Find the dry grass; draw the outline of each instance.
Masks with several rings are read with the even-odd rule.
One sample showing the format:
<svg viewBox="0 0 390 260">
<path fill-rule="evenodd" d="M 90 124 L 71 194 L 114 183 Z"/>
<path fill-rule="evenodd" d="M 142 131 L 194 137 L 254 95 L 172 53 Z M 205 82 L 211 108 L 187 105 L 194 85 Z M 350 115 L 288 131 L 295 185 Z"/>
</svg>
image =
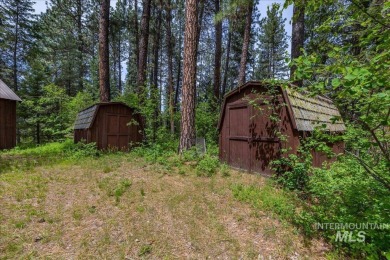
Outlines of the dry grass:
<svg viewBox="0 0 390 260">
<path fill-rule="evenodd" d="M 234 183 L 265 185 L 263 177 L 232 171 L 228 178 L 218 174 L 212 178 L 197 177 L 190 165 L 177 170 L 165 171 L 156 165 L 148 165 L 141 159 L 124 155 L 114 156 L 84 160 L 75 165 L 63 164 L 47 167 L 38 167 L 28 172 L 14 172 L 0 175 L 0 258 L 38 258 L 71 259 L 97 258 L 110 259 L 136 259 L 140 258 L 157 259 L 208 258 L 217 259 L 325 259 L 326 247 L 321 241 L 314 241 L 307 246 L 302 236 L 290 225 L 280 221 L 266 212 L 261 212 L 233 198 L 230 187 Z"/>
</svg>

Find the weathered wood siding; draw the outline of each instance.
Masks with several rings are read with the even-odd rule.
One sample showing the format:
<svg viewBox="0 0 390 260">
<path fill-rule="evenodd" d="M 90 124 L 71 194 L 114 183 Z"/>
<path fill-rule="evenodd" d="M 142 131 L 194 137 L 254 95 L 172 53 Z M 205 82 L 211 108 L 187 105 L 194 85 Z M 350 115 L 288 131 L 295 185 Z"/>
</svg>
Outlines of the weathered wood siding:
<svg viewBox="0 0 390 260">
<path fill-rule="evenodd" d="M 220 133 L 219 138 L 219 159 L 235 168 L 270 175 L 274 172 L 270 168 L 271 161 L 280 158 L 282 149 L 289 149 L 289 153 L 296 154 L 300 144 L 300 140 L 303 136 L 301 132 L 297 130 L 287 95 L 279 88 L 275 93 L 277 104 L 286 104 L 273 106 L 278 120 L 270 120 L 272 110 L 265 100 L 271 99 L 265 87 L 260 84 L 253 83 L 244 87 L 243 89 L 227 96 L 222 111 L 219 128 Z M 332 161 L 335 159 L 329 159 L 321 153 L 313 151 L 313 165 L 317 167 L 321 166 L 324 161 Z M 335 153 L 343 153 L 344 143 L 340 142 L 335 144 L 330 144 Z M 285 141 L 280 140 L 276 134 L 279 132 L 288 139 Z M 254 103 L 249 100 L 255 100 L 255 106 Z"/>
<path fill-rule="evenodd" d="M 138 114 L 134 114 L 132 109 L 122 104 L 115 103 L 113 104 L 100 104 L 93 122 L 90 128 L 86 129 L 76 129 L 74 132 L 74 139 L 76 143 L 84 139 L 87 143 L 96 142 L 98 149 L 113 149 L 128 150 L 132 146 L 142 142 L 142 134 L 141 119 Z M 137 124 L 128 124 L 131 122 L 135 123 Z"/>
<path fill-rule="evenodd" d="M 16 101 L 4 99 L 0 99 L 0 149 L 10 149 L 16 146 Z"/>
</svg>

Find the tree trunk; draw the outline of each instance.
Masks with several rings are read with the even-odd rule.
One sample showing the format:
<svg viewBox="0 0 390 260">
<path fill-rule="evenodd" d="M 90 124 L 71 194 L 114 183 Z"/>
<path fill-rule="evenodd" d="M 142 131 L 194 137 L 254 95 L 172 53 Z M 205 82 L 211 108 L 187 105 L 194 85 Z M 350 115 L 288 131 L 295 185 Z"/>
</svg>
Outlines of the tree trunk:
<svg viewBox="0 0 390 260">
<path fill-rule="evenodd" d="M 83 26 L 82 21 L 82 0 L 77 0 L 77 21 L 78 51 L 79 66 L 78 85 L 78 91 L 82 91 L 83 89 L 84 68 L 83 59 L 84 43 L 82 31 Z"/>
<path fill-rule="evenodd" d="M 159 90 L 158 85 L 158 79 L 159 61 L 160 41 L 161 35 L 160 30 L 161 32 L 161 22 L 162 16 L 161 7 L 156 6 L 157 11 L 156 28 L 155 33 L 153 39 L 153 61 L 152 84 L 152 97 L 154 105 L 153 122 L 153 141 L 157 140 L 156 139 L 156 136 L 158 124 L 159 104 L 158 94 Z"/>
<path fill-rule="evenodd" d="M 100 97 L 100 102 L 110 102 L 110 89 L 109 66 L 109 53 L 108 36 L 109 20 L 109 16 L 110 0 L 101 0 L 100 18 L 99 33 L 99 75 Z"/>
<path fill-rule="evenodd" d="M 247 13 L 245 26 L 243 44 L 241 56 L 240 67 L 238 80 L 238 84 L 239 86 L 245 83 L 245 77 L 247 61 L 248 57 L 248 53 L 250 41 L 251 26 L 252 18 L 253 7 L 253 3 L 251 1 L 247 7 Z"/>
<path fill-rule="evenodd" d="M 198 3 L 199 3 L 199 7 L 196 8 L 199 8 L 199 12 L 197 26 L 197 43 L 196 45 L 198 50 L 198 45 L 200 38 L 202 25 L 204 12 L 205 3 L 204 5 L 205 0 L 199 0 Z"/>
<path fill-rule="evenodd" d="M 215 101 L 219 103 L 220 92 L 221 78 L 221 66 L 222 44 L 222 23 L 223 22 L 219 21 L 215 23 L 216 40 L 215 45 L 214 67 L 214 89 L 213 87 L 214 97 Z M 215 18 L 220 10 L 220 0 L 215 0 Z"/>
<path fill-rule="evenodd" d="M 145 100 L 145 90 L 146 76 L 147 58 L 148 50 L 149 30 L 150 14 L 151 4 L 151 0 L 143 0 L 143 11 L 141 23 L 141 32 L 139 46 L 139 63 L 138 68 L 137 85 L 138 89 L 137 89 L 140 100 L 140 105 L 144 104 Z"/>
<path fill-rule="evenodd" d="M 129 86 L 133 87 L 136 86 L 137 80 L 138 66 L 139 60 L 138 55 L 139 57 L 139 44 L 138 21 L 138 1 L 134 0 L 134 11 L 133 16 L 130 16 L 131 12 L 129 12 L 129 19 L 127 31 L 132 32 L 128 34 L 129 38 L 128 59 L 128 65 L 132 64 L 128 68 L 128 76 L 127 81 Z M 129 10 L 131 10 L 131 5 L 132 1 L 129 1 Z"/>
<path fill-rule="evenodd" d="M 134 22 L 135 40 L 135 50 L 136 64 L 137 70 L 138 72 L 139 58 L 139 37 L 138 20 L 138 1 L 136 0 L 134 0 L 134 10 L 135 14 L 134 18 Z"/>
<path fill-rule="evenodd" d="M 303 5 L 298 6 L 294 5 L 293 10 L 292 34 L 291 53 L 291 58 L 292 60 L 299 57 L 302 53 L 301 49 L 303 48 L 304 44 L 304 15 L 305 9 Z M 290 70 L 290 79 L 293 80 L 294 78 L 294 73 L 296 69 L 296 66 L 292 66 Z M 298 80 L 293 83 L 298 86 L 302 86 L 302 80 Z"/>
<path fill-rule="evenodd" d="M 167 0 L 166 12 L 167 12 L 166 16 L 167 36 L 166 41 L 167 39 L 167 52 L 168 77 L 167 82 L 168 80 L 168 107 L 169 113 L 170 127 L 170 131 L 173 136 L 174 132 L 174 96 L 173 75 L 173 47 L 171 23 L 172 22 L 171 7 L 171 0 Z"/>
<path fill-rule="evenodd" d="M 222 98 L 223 98 L 226 92 L 227 86 L 227 82 L 229 67 L 230 55 L 231 45 L 231 41 L 232 35 L 230 21 L 229 23 L 228 39 L 227 43 L 226 56 L 224 70 L 224 75 L 222 87 L 222 92 L 221 94 Z"/>
<path fill-rule="evenodd" d="M 182 153 L 194 145 L 195 137 L 195 103 L 196 81 L 197 46 L 198 30 L 197 0 L 186 0 L 186 17 L 184 43 L 183 81 L 182 96 L 182 107 L 181 130 L 179 149 L 179 152 Z"/>
<path fill-rule="evenodd" d="M 181 67 L 182 65 L 181 59 L 182 47 L 182 41 L 183 41 L 182 37 L 182 33 L 179 33 L 179 38 L 178 42 L 179 42 L 178 48 L 179 46 L 179 50 L 177 53 L 177 61 L 178 65 L 176 81 L 176 85 L 174 103 L 174 112 L 176 112 L 177 111 L 179 107 L 178 106 L 179 100 L 180 86 L 182 71 Z M 181 17 L 181 10 L 184 10 L 184 6 L 180 5 L 178 11 L 179 26 L 179 30 L 180 32 L 183 30 L 182 25 L 183 25 Z"/>
<path fill-rule="evenodd" d="M 15 30 L 15 35 L 13 53 L 13 80 L 14 90 L 17 91 L 18 91 L 18 75 L 17 56 L 17 52 L 19 36 L 19 5 L 17 5 L 16 13 Z M 20 134 L 20 130 L 18 126 L 15 128 L 17 128 L 16 133 L 17 131 L 17 143 L 19 144 L 21 140 Z"/>
<path fill-rule="evenodd" d="M 17 73 L 18 75 L 17 58 L 17 52 L 19 36 L 19 6 L 17 3 L 16 11 L 15 16 L 16 14 L 15 27 L 15 36 L 14 40 L 13 57 L 13 80 L 14 86 L 13 86 L 15 91 L 18 91 L 18 80 Z"/>
<path fill-rule="evenodd" d="M 122 93 L 122 74 L 121 57 L 121 31 L 119 31 L 118 40 L 118 91 L 121 96 Z"/>
</svg>

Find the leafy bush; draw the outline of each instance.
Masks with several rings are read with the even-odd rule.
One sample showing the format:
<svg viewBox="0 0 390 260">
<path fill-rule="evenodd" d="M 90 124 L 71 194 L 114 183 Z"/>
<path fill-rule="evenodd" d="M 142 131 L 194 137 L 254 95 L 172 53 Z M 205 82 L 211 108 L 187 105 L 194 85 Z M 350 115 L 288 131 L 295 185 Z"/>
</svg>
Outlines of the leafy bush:
<svg viewBox="0 0 390 260">
<path fill-rule="evenodd" d="M 219 116 L 219 111 L 214 108 L 219 106 L 210 102 L 204 101 L 199 103 L 196 109 L 196 120 L 195 120 L 197 136 L 205 138 L 208 143 L 217 143 L 218 137 L 218 133 L 217 124 Z"/>
<path fill-rule="evenodd" d="M 298 156 L 294 154 L 291 154 L 286 157 L 282 157 L 279 159 L 272 162 L 272 167 L 277 174 L 276 176 L 276 180 L 278 183 L 291 190 L 305 190 L 309 177 L 309 173 L 311 170 L 311 162 L 312 158 L 311 156 L 303 157 Z"/>
<path fill-rule="evenodd" d="M 173 157 L 174 158 L 175 158 L 177 153 L 177 142 L 175 141 L 165 141 L 167 142 L 163 142 L 141 145 L 143 146 L 135 147 L 131 152 L 131 153 L 137 156 L 142 157 L 148 162 L 154 163 L 158 163 L 164 165 L 165 165 L 171 162 Z"/>
<path fill-rule="evenodd" d="M 219 166 L 219 161 L 216 157 L 210 156 L 206 154 L 203 159 L 201 159 L 198 163 L 196 167 L 196 172 L 198 176 L 204 176 L 209 177 L 213 176 L 216 172 Z"/>
<path fill-rule="evenodd" d="M 101 151 L 97 150 L 97 146 L 95 142 L 91 143 L 79 142 L 75 144 L 69 144 L 69 146 L 65 149 L 65 153 L 69 154 L 72 159 L 77 159 L 87 157 L 95 156 L 99 156 Z"/>
<path fill-rule="evenodd" d="M 317 128 L 310 137 L 300 140 L 300 145 L 296 154 L 292 154 L 287 150 L 283 151 L 286 152 L 278 159 L 271 162 L 271 167 L 276 173 L 276 181 L 283 186 L 291 190 L 305 191 L 310 175 L 313 171 L 312 163 L 313 161 L 312 151 L 320 152 L 325 154 L 329 157 L 335 156 L 327 143 L 333 143 L 339 140 L 341 136 L 334 136 L 327 134 L 323 128 Z"/>
<path fill-rule="evenodd" d="M 312 196 L 314 216 L 317 222 L 326 223 L 390 223 L 390 203 L 388 190 L 366 174 L 364 168 L 354 159 L 346 156 L 342 160 L 331 165 L 330 169 L 316 169 L 310 179 L 308 186 Z M 340 248 L 357 257 L 369 256 L 376 258 L 380 255 L 390 251 L 390 229 L 368 229 L 362 231 L 366 232 L 366 238 L 364 243 L 334 243 L 335 247 Z M 323 230 L 324 234 L 331 242 L 335 242 L 335 230 Z"/>
<path fill-rule="evenodd" d="M 230 175 L 230 167 L 226 164 L 224 163 L 220 165 L 220 173 L 221 173 L 223 177 L 229 177 Z"/>
</svg>

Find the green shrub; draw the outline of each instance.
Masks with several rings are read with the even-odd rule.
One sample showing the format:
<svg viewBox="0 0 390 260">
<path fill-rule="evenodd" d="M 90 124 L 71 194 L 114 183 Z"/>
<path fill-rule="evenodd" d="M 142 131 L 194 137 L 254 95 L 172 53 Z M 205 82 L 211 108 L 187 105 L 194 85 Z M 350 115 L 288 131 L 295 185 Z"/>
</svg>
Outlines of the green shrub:
<svg viewBox="0 0 390 260">
<path fill-rule="evenodd" d="M 313 171 L 312 163 L 313 159 L 312 152 L 314 151 L 323 153 L 330 157 L 334 155 L 331 149 L 326 143 L 332 143 L 339 140 L 340 136 L 332 136 L 327 133 L 324 128 L 317 128 L 313 131 L 311 136 L 300 140 L 300 145 L 296 154 L 289 153 L 289 150 L 283 150 L 284 154 L 278 159 L 271 162 L 271 167 L 276 173 L 276 181 L 283 186 L 291 190 L 305 191 L 309 180 L 309 177 Z"/>
<path fill-rule="evenodd" d="M 305 157 L 301 156 L 300 157 L 294 154 L 291 154 L 286 157 L 282 157 L 278 160 L 274 160 L 271 164 L 273 169 L 277 173 L 275 178 L 278 183 L 291 190 L 305 190 L 306 186 L 309 179 L 309 174 L 312 168 L 311 166 L 312 162 L 312 157 L 313 156 L 309 155 Z"/>
<path fill-rule="evenodd" d="M 205 156 L 205 157 L 199 161 L 196 167 L 196 172 L 198 176 L 204 176 L 209 177 L 213 176 L 216 172 L 219 166 L 219 162 L 218 158 L 212 156 L 206 155 Z"/>
<path fill-rule="evenodd" d="M 195 125 L 196 123 L 196 130 L 197 136 L 205 138 L 207 143 L 211 144 L 212 143 L 217 143 L 218 137 L 218 130 L 216 126 L 219 116 L 219 111 L 214 108 L 219 108 L 218 105 L 210 101 L 202 101 L 197 105 L 195 114 L 196 116 Z"/>
<path fill-rule="evenodd" d="M 287 221 L 295 225 L 305 234 L 311 236 L 312 232 L 311 227 L 314 222 L 308 209 L 303 202 L 298 199 L 293 192 L 286 191 L 282 189 L 279 189 L 273 186 L 272 182 L 261 187 L 250 185 L 246 186 L 241 184 L 232 186 L 231 189 L 235 198 L 250 204 L 255 208 L 261 210 L 266 210 L 275 214 L 283 221 Z"/>
<path fill-rule="evenodd" d="M 166 142 L 143 145 L 138 147 L 136 147 L 130 152 L 134 155 L 139 156 L 137 157 L 142 157 L 148 162 L 154 163 L 158 163 L 164 165 L 170 164 L 169 163 L 173 160 L 169 160 L 175 157 L 177 152 L 176 149 L 177 149 L 176 142 L 172 141 L 168 141 Z M 173 162 L 176 163 L 177 161 Z"/>
<path fill-rule="evenodd" d="M 223 177 L 229 177 L 230 175 L 230 169 L 228 165 L 224 163 L 220 165 L 220 170 L 219 170 Z"/>
<path fill-rule="evenodd" d="M 310 179 L 308 186 L 314 203 L 312 207 L 316 221 L 323 223 L 384 223 L 390 224 L 390 208 L 389 191 L 371 177 L 367 176 L 363 167 L 354 159 L 346 156 L 338 162 L 333 163 L 329 169 L 316 169 Z M 324 234 L 335 247 L 343 250 L 357 257 L 369 256 L 375 259 L 380 255 L 390 251 L 390 229 L 368 229 L 362 231 L 366 232 L 364 243 L 335 243 L 335 230 L 323 230 Z"/>
</svg>

